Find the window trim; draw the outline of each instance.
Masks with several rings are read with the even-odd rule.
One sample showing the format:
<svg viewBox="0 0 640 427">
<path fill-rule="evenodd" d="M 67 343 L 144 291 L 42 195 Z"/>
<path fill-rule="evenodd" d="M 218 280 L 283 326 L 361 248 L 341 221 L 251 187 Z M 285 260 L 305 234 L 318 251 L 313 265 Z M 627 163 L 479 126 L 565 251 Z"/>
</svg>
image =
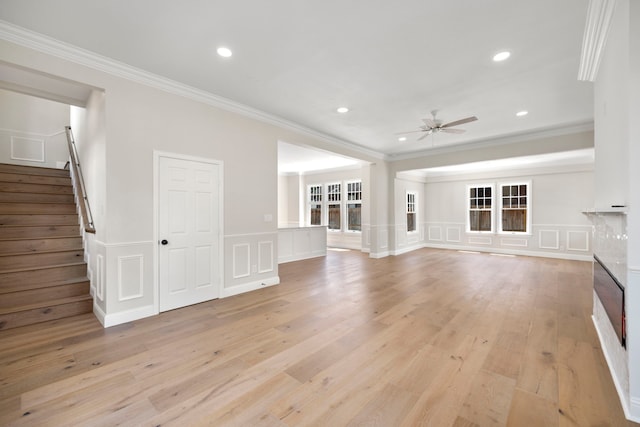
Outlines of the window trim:
<svg viewBox="0 0 640 427">
<path fill-rule="evenodd" d="M 362 179 L 344 180 L 344 209 L 345 213 L 344 218 L 344 227 L 343 232 L 348 233 L 362 233 L 362 216 L 360 219 L 360 230 L 349 230 L 349 220 L 348 216 L 349 204 L 360 204 L 361 216 L 362 214 Z M 353 184 L 356 183 L 360 183 L 359 195 L 360 193 L 360 198 L 355 200 L 349 200 L 349 184 Z"/>
<path fill-rule="evenodd" d="M 322 226 L 325 224 L 324 221 L 324 186 L 321 182 L 320 184 L 307 184 L 307 207 L 306 211 L 307 215 L 307 220 L 306 222 L 308 226 Z M 312 202 L 311 197 L 311 187 L 319 187 L 321 192 L 320 195 L 320 201 L 317 202 L 320 204 L 320 224 L 311 224 L 311 206 Z"/>
<path fill-rule="evenodd" d="M 332 233 L 338 233 L 344 231 L 343 198 L 344 187 L 342 181 L 335 181 L 331 182 L 324 183 L 325 194 L 326 201 L 324 207 L 324 225 L 326 225 L 328 231 Z M 339 228 L 335 229 L 330 228 L 329 223 L 329 206 L 335 204 L 339 205 L 340 212 L 340 221 Z M 330 201 L 329 187 L 335 185 L 339 186 L 339 191 L 336 193 L 330 193 L 333 194 L 337 194 L 339 198 L 338 203 Z"/>
<path fill-rule="evenodd" d="M 496 192 L 494 183 L 479 183 L 477 184 L 467 184 L 466 189 L 465 195 L 466 203 L 466 232 L 473 234 L 494 234 L 496 229 L 496 203 L 495 198 Z M 489 231 L 475 230 L 471 230 L 470 211 L 471 213 L 471 203 L 470 190 L 473 188 L 491 188 L 491 210 L 490 208 L 491 216 L 491 228 Z"/>
<path fill-rule="evenodd" d="M 497 219 L 498 223 L 497 234 L 508 235 L 532 235 L 531 223 L 532 221 L 532 180 L 518 180 L 516 181 L 502 181 L 497 184 L 499 193 L 495 196 L 499 198 L 498 202 L 499 204 Z M 502 193 L 502 186 L 527 185 L 527 190 L 526 225 L 525 223 L 526 231 L 503 231 L 502 226 L 503 197 Z"/>
<path fill-rule="evenodd" d="M 406 234 L 415 234 L 419 233 L 418 216 L 418 191 L 406 191 L 405 198 L 405 215 L 407 215 L 413 213 L 414 215 L 414 230 L 409 230 L 409 224 L 407 220 L 406 226 Z M 414 212 L 410 212 L 410 208 L 409 195 L 413 195 L 413 211 Z M 406 220 L 408 216 L 404 216 Z"/>
</svg>

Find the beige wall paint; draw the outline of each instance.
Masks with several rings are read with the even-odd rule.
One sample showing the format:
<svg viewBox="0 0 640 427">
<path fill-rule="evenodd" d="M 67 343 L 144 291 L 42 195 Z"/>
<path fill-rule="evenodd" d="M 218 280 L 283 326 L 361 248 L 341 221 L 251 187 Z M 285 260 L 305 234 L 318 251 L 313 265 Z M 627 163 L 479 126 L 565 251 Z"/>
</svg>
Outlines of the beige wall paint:
<svg viewBox="0 0 640 427">
<path fill-rule="evenodd" d="M 64 126 L 69 125 L 69 105 L 64 104 L 14 92 L 3 89 L 0 89 L 0 128 L 15 130 L 23 132 L 43 134 L 47 135 L 64 131 Z"/>
<path fill-rule="evenodd" d="M 45 167 L 56 167 L 65 163 L 68 158 L 68 151 L 63 128 L 69 124 L 70 109 L 68 105 L 6 90 L 0 88 L 0 162 Z M 12 158 L 12 139 L 14 144 L 19 144 L 23 141 L 33 141 L 27 144 L 35 144 L 35 148 L 41 146 L 44 153 L 36 149 L 34 153 L 38 157 L 43 154 L 44 161 L 29 161 Z"/>
</svg>

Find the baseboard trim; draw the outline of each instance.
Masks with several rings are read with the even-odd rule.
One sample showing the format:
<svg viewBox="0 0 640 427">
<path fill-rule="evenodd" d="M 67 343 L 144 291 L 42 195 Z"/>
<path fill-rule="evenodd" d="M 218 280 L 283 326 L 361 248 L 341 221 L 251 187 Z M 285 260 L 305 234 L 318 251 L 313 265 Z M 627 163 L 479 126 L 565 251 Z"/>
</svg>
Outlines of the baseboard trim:
<svg viewBox="0 0 640 427">
<path fill-rule="evenodd" d="M 280 284 L 280 280 L 279 276 L 269 278 L 243 284 L 227 288 L 223 288 L 220 293 L 220 298 L 224 298 L 268 287 Z"/>
<path fill-rule="evenodd" d="M 629 420 L 636 422 L 640 422 L 640 416 L 634 414 L 640 414 L 640 399 L 632 398 L 629 406 L 626 396 L 624 395 L 624 391 L 615 373 L 611 367 L 612 363 L 611 357 L 605 345 L 603 345 L 604 341 L 601 331 L 595 317 L 592 315 L 591 317 L 600 343 L 600 347 L 604 355 L 606 362 L 620 401 L 622 407 L 626 418 Z"/>
<path fill-rule="evenodd" d="M 391 254 L 390 253 L 389 251 L 385 251 L 383 252 L 369 252 L 369 257 L 372 258 L 377 259 L 387 257 Z"/>
<path fill-rule="evenodd" d="M 95 303 L 95 299 L 94 297 L 93 312 L 94 314 L 98 320 L 103 326 L 104 328 L 105 324 L 105 316 L 106 316 L 102 309 Z"/>
<path fill-rule="evenodd" d="M 499 248 L 487 247 L 466 246 L 454 245 L 439 244 L 425 243 L 422 247 L 428 248 L 470 251 L 474 251 L 486 253 L 492 253 L 514 255 L 562 259 L 578 261 L 592 261 L 593 259 L 591 254 L 586 255 L 570 254 L 562 254 L 547 252 L 528 251 L 516 250 L 507 250 Z"/>
<path fill-rule="evenodd" d="M 628 420 L 638 423 L 640 423 L 640 397 L 632 397 L 630 400 L 630 414 L 627 416 Z"/>
<path fill-rule="evenodd" d="M 395 250 L 390 252 L 390 255 L 395 256 L 396 256 L 411 252 L 426 247 L 422 244 L 418 245 L 414 245 L 407 247 Z"/>
<path fill-rule="evenodd" d="M 152 305 L 110 314 L 105 314 L 98 306 L 94 304 L 94 312 L 105 328 L 141 319 L 159 314 L 156 308 Z"/>
</svg>

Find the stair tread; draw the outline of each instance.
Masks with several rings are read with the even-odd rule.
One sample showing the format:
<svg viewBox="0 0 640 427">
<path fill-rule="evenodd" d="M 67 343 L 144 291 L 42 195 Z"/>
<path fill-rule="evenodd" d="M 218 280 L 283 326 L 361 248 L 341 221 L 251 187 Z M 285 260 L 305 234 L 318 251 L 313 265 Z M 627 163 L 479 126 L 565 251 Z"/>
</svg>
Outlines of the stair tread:
<svg viewBox="0 0 640 427">
<path fill-rule="evenodd" d="M 69 202 L 47 201 L 2 201 L 0 204 L 13 204 L 11 205 L 20 204 L 31 205 L 35 204 L 50 205 L 75 205 L 75 202 Z M 20 193 L 23 194 L 33 194 L 31 193 Z M 39 194 L 48 194 L 46 193 L 36 193 Z"/>
<path fill-rule="evenodd" d="M 55 250 L 56 249 L 50 250 L 46 250 L 38 251 L 36 250 L 32 251 L 20 252 L 0 253 L 0 257 L 20 256 L 29 255 L 38 255 L 58 253 L 83 251 L 83 247 L 81 245 L 75 248 L 70 248 Z M 2 272 L 6 272 L 6 270 L 0 270 Z"/>
<path fill-rule="evenodd" d="M 67 169 L 54 168 L 48 167 L 32 166 L 20 165 L 4 163 L 0 163 L 0 170 L 6 173 L 11 173 L 27 175 L 52 176 L 58 176 L 65 177 L 70 176 L 70 171 Z"/>
<path fill-rule="evenodd" d="M 5 256 L 25 255 L 38 254 L 54 253 L 69 252 L 75 252 L 83 250 L 83 248 L 80 244 L 80 246 L 73 248 L 57 249 L 41 251 L 28 251 L 24 252 L 6 253 L 0 253 L 0 257 Z"/>
<path fill-rule="evenodd" d="M 82 277 L 78 276 L 78 277 L 71 278 L 63 280 L 46 282 L 39 283 L 35 283 L 28 285 L 21 284 L 19 285 L 14 285 L 7 287 L 0 287 L 0 294 L 6 294 L 36 289 L 43 289 L 69 285 L 86 282 L 90 280 L 86 277 Z"/>
<path fill-rule="evenodd" d="M 77 296 L 68 297 L 52 300 L 26 305 L 2 309 L 0 309 L 0 315 L 2 315 L 43 308 L 84 301 L 92 299 L 92 296 L 89 294 Z"/>
<path fill-rule="evenodd" d="M 17 241 L 36 240 L 51 240 L 75 238 L 81 238 L 80 234 L 76 234 L 78 235 L 63 235 L 47 237 L 48 236 L 36 237 L 14 238 L 0 238 L 0 241 L 5 242 Z M 3 228 L 1 227 L 0 227 L 1 230 Z"/>
<path fill-rule="evenodd" d="M 15 273 L 27 271 L 32 271 L 41 270 L 59 267 L 76 266 L 87 264 L 83 261 L 80 262 L 63 263 L 52 265 L 47 265 L 35 267 L 20 268 L 12 270 L 5 270 L 0 273 Z"/>
</svg>

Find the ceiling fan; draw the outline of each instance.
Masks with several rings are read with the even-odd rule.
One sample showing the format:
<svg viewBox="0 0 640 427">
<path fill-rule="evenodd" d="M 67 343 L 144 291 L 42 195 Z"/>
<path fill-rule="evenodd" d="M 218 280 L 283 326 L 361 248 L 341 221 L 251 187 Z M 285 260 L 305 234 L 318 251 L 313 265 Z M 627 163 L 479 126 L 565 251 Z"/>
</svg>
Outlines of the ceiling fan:
<svg viewBox="0 0 640 427">
<path fill-rule="evenodd" d="M 436 119 L 437 110 L 433 110 L 431 113 L 433 118 L 426 118 L 421 120 L 425 123 L 418 128 L 421 130 L 396 133 L 398 135 L 413 133 L 424 133 L 416 140 L 419 141 L 432 134 L 440 132 L 460 134 L 466 131 L 463 129 L 456 129 L 452 127 L 478 120 L 477 116 L 472 116 L 443 124 L 442 121 Z"/>
</svg>

